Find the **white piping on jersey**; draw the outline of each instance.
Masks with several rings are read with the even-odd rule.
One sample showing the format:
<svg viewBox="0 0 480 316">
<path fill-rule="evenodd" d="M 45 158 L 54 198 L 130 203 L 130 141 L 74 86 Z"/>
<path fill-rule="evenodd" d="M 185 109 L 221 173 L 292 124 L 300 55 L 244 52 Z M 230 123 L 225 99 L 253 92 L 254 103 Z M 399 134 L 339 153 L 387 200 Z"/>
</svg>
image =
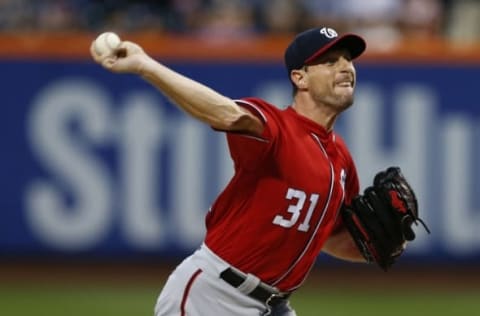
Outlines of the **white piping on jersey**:
<svg viewBox="0 0 480 316">
<path fill-rule="evenodd" d="M 239 99 L 235 99 L 234 102 L 239 103 L 243 103 L 248 105 L 252 107 L 259 113 L 262 118 L 264 122 L 267 122 L 267 118 L 260 109 L 259 107 L 252 103 L 244 100 Z"/>
<path fill-rule="evenodd" d="M 263 142 L 267 143 L 270 141 L 268 140 L 263 138 L 250 135 L 246 134 L 237 133 L 236 135 L 244 137 L 249 138 Z"/>
<path fill-rule="evenodd" d="M 242 103 L 246 104 L 254 109 L 262 118 L 265 124 L 267 122 L 267 118 L 259 108 L 259 107 L 252 103 L 244 100 L 238 99 L 234 100 L 235 103 Z M 249 138 L 253 139 L 267 143 L 270 141 L 268 140 L 263 138 L 250 135 L 244 134 L 239 133 L 238 135 Z"/>
<path fill-rule="evenodd" d="M 307 243 L 302 252 L 296 260 L 285 273 L 271 284 L 271 285 L 275 286 L 277 284 L 287 276 L 301 260 L 310 246 L 313 240 L 316 235 L 319 228 L 327 212 L 326 212 L 330 204 L 330 201 L 333 194 L 334 182 L 335 177 L 334 176 L 334 172 L 333 165 L 325 149 L 321 143 L 317 135 L 310 133 L 319 145 L 323 153 L 329 162 L 330 168 L 330 185 L 328 197 L 324 207 L 322 211 L 322 214 L 315 228 L 315 229 Z M 289 290 L 292 290 L 299 287 L 305 280 L 308 273 L 307 273 L 304 278 L 299 285 Z M 313 265 L 308 269 L 310 270 Z"/>
<path fill-rule="evenodd" d="M 324 155 L 329 161 L 331 167 L 332 167 L 333 169 L 332 164 L 325 149 L 321 143 L 321 142 L 317 135 L 313 133 L 311 133 L 312 136 L 316 141 L 319 145 Z"/>
</svg>

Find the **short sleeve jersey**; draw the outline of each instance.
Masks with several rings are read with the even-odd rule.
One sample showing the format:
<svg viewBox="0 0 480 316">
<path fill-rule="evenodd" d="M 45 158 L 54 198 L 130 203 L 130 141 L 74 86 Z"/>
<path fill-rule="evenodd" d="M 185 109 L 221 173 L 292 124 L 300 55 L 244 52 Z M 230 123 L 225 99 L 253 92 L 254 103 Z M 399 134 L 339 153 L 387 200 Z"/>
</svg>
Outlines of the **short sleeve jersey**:
<svg viewBox="0 0 480 316">
<path fill-rule="evenodd" d="M 264 129 L 262 135 L 257 137 L 235 133 L 227 133 L 228 146 L 234 163 L 234 175 L 229 183 L 213 204 L 206 217 L 207 234 L 205 241 L 206 245 L 227 262 L 246 273 L 251 273 L 257 276 L 263 281 L 284 291 L 290 291 L 300 286 L 303 282 L 332 231 L 339 225 L 339 209 L 344 201 L 348 202 L 358 193 L 359 185 L 356 169 L 350 154 L 343 140 L 333 132 L 327 132 L 322 126 L 299 114 L 291 107 L 280 109 L 258 98 L 247 98 L 235 101 L 240 105 L 247 108 L 264 122 Z"/>
</svg>

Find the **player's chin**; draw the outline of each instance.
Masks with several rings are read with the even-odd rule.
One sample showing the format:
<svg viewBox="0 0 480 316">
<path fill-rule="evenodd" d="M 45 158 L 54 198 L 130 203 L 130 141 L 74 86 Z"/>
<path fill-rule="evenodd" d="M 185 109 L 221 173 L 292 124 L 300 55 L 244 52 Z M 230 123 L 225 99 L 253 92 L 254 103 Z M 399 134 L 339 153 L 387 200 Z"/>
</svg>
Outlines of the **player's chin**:
<svg viewBox="0 0 480 316">
<path fill-rule="evenodd" d="M 342 110 L 344 110 L 348 108 L 353 105 L 354 99 L 354 98 L 353 94 L 343 94 L 338 96 L 338 103 L 337 103 Z"/>
</svg>

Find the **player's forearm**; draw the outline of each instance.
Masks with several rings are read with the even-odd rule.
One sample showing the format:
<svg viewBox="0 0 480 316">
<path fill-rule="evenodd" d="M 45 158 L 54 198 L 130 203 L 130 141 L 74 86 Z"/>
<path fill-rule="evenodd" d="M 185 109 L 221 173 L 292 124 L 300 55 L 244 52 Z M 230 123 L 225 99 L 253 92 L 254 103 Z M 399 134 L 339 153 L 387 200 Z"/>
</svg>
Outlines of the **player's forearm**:
<svg viewBox="0 0 480 316">
<path fill-rule="evenodd" d="M 213 90 L 172 70 L 149 58 L 142 67 L 141 76 L 158 89 L 166 96 L 182 109 L 194 117 L 210 125 L 215 128 L 223 130 L 231 130 L 240 129 L 239 123 L 246 114 L 245 110 L 241 109 L 233 100 L 220 94 Z"/>
<path fill-rule="evenodd" d="M 322 251 L 336 258 L 348 261 L 355 262 L 365 262 L 365 259 L 358 249 L 353 240 L 350 234 L 344 228 L 329 237 L 324 246 Z"/>
</svg>

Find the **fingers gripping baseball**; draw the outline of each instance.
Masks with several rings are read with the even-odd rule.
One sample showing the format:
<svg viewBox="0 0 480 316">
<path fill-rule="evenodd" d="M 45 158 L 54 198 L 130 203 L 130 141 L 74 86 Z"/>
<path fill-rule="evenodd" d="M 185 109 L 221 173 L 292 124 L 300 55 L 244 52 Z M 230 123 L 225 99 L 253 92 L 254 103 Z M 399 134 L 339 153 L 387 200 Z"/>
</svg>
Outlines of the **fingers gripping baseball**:
<svg viewBox="0 0 480 316">
<path fill-rule="evenodd" d="M 95 62 L 101 65 L 105 68 L 113 72 L 122 73 L 139 73 L 143 61 L 146 56 L 142 48 L 138 44 L 128 41 L 123 41 L 114 32 L 107 32 L 101 34 L 91 43 L 90 50 L 91 55 Z"/>
</svg>

